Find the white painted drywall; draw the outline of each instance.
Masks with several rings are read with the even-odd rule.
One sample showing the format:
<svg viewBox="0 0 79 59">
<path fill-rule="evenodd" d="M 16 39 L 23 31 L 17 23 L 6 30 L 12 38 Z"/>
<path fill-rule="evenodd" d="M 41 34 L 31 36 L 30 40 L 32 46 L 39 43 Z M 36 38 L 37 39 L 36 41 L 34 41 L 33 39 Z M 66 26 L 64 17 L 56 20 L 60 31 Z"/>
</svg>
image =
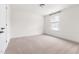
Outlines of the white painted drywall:
<svg viewBox="0 0 79 59">
<path fill-rule="evenodd" d="M 43 33 L 43 17 L 39 15 L 32 13 L 34 11 L 30 12 L 29 13 L 26 9 L 25 11 L 21 9 L 22 10 L 18 9 L 20 10 L 16 10 L 19 8 L 12 8 L 11 6 L 11 37 L 14 38 L 18 37 L 27 36 L 38 35 Z"/>
<path fill-rule="evenodd" d="M 41 9 L 40 4 L 11 4 L 11 7 L 16 9 L 19 10 L 19 9 L 25 11 L 26 10 L 30 12 L 35 13 L 39 15 L 47 15 L 53 12 L 55 12 L 64 8 L 71 6 L 73 4 L 44 4 L 46 5 L 42 8 Z"/>
<path fill-rule="evenodd" d="M 60 30 L 59 31 L 55 31 L 50 28 L 50 23 L 48 23 L 48 21 L 50 17 L 51 16 L 45 16 L 45 24 L 44 33 L 46 33 L 52 35 L 53 35 L 64 38 L 74 41 L 79 42 L 79 5 L 75 5 L 77 6 L 73 6 L 69 8 L 63 10 L 60 14 L 60 21 L 59 28 Z"/>
</svg>

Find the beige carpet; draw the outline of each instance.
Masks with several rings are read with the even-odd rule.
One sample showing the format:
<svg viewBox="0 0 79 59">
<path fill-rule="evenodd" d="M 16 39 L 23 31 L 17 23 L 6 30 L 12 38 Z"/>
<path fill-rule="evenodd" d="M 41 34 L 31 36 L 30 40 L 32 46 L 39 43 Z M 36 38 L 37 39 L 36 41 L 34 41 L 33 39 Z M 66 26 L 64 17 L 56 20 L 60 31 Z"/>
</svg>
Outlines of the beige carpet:
<svg viewBox="0 0 79 59">
<path fill-rule="evenodd" d="M 45 35 L 36 35 L 38 36 L 24 37 L 12 39 L 11 40 L 7 49 L 5 53 L 10 54 L 29 54 L 27 53 L 32 54 L 36 54 L 36 53 L 40 54 L 43 53 L 41 54 L 49 53 L 56 54 L 54 53 L 59 54 L 61 54 L 66 53 L 64 54 L 69 53 L 79 53 L 79 44 L 77 44 L 65 41 L 60 39 Z"/>
</svg>

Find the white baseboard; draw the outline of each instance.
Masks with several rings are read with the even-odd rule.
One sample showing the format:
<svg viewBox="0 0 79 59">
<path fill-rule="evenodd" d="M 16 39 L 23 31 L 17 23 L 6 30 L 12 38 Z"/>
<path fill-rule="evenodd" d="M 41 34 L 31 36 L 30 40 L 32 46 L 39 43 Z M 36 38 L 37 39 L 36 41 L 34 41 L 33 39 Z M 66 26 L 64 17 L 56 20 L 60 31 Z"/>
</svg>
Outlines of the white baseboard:
<svg viewBox="0 0 79 59">
<path fill-rule="evenodd" d="M 25 37 L 34 36 L 43 34 L 41 33 L 35 33 L 37 34 L 26 35 L 22 35 L 11 37 L 11 39 L 14 38 Z"/>
</svg>

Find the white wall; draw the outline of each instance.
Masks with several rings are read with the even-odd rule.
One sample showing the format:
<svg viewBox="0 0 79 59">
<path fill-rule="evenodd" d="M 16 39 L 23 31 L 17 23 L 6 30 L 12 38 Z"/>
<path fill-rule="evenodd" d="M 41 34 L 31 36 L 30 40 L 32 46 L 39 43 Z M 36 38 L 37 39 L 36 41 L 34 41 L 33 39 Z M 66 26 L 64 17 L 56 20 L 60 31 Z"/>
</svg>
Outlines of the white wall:
<svg viewBox="0 0 79 59">
<path fill-rule="evenodd" d="M 38 35 L 44 33 L 42 32 L 43 30 L 43 17 L 38 15 L 31 12 L 26 11 L 28 10 L 24 11 L 22 9 L 20 10 L 16 9 L 11 7 L 11 37 L 13 38 L 17 37 L 26 36 Z"/>
<path fill-rule="evenodd" d="M 45 26 L 44 33 L 46 33 L 52 35 L 53 35 L 64 38 L 74 41 L 79 42 L 79 5 L 78 5 L 71 7 L 63 10 L 61 14 L 60 12 L 60 20 L 59 29 L 61 30 L 57 31 L 51 30 L 49 25 L 50 25 L 48 22 L 48 21 L 50 17 L 51 16 L 45 16 Z"/>
</svg>

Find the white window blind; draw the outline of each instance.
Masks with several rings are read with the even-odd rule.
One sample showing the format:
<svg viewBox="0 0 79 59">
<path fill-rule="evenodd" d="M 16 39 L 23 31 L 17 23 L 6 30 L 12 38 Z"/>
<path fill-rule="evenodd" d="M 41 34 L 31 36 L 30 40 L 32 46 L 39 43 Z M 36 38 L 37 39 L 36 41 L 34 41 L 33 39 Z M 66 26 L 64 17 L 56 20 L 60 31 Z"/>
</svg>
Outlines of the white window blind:
<svg viewBox="0 0 79 59">
<path fill-rule="evenodd" d="M 60 18 L 59 14 L 54 14 L 56 15 L 50 16 L 49 23 L 50 21 L 50 26 L 52 30 L 59 31 L 59 26 L 60 20 L 59 16 Z"/>
</svg>

